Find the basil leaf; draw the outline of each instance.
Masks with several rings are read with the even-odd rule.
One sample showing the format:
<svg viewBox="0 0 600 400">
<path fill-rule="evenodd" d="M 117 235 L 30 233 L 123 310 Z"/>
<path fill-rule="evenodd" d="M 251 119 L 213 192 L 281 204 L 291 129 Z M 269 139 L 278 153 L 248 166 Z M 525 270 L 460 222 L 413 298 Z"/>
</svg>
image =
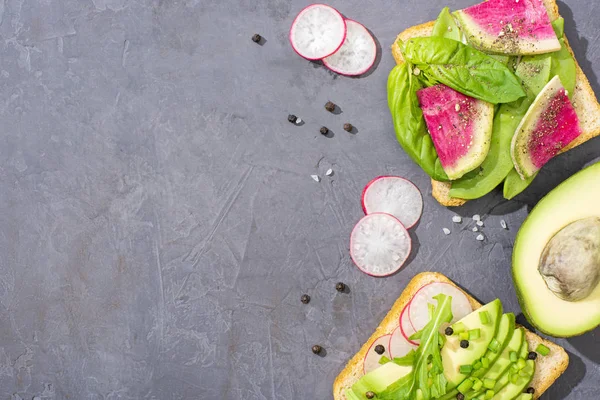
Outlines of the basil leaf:
<svg viewBox="0 0 600 400">
<path fill-rule="evenodd" d="M 561 44 L 561 49 L 556 52 L 550 54 L 551 58 L 551 63 L 550 76 L 553 77 L 558 74 L 561 81 L 568 93 L 570 99 L 574 93 L 576 81 L 576 74 L 577 72 L 575 60 L 566 45 L 564 38 L 560 38 L 559 41 Z"/>
<path fill-rule="evenodd" d="M 436 20 L 431 36 L 438 37 L 442 37 L 455 40 L 457 41 L 461 41 L 462 35 L 448 7 L 445 7 L 441 12 Z"/>
<path fill-rule="evenodd" d="M 495 104 L 511 102 L 523 97 L 525 93 L 514 74 L 506 66 L 483 53 L 469 46 L 455 40 L 438 37 L 427 37 L 423 38 L 413 38 L 405 43 L 403 53 L 404 59 L 415 65 L 428 76 L 466 95 Z"/>
<path fill-rule="evenodd" d="M 560 17 L 559 17 L 551 23 L 556 35 L 559 39 L 563 37 L 564 33 L 564 18 Z"/>
<path fill-rule="evenodd" d="M 393 121 L 397 139 L 407 154 L 429 175 L 434 179 L 440 181 L 448 181 L 448 178 L 442 167 L 436 151 L 426 126 L 416 93 L 421 86 L 418 80 L 409 70 L 409 65 L 405 63 L 395 67 L 390 73 L 387 84 L 388 102 Z"/>
<path fill-rule="evenodd" d="M 535 178 L 537 174 L 525 180 L 523 180 L 514 168 L 513 168 L 507 176 L 504 182 L 503 191 L 503 195 L 505 199 L 510 200 L 519 194 L 527 188 Z"/>
</svg>

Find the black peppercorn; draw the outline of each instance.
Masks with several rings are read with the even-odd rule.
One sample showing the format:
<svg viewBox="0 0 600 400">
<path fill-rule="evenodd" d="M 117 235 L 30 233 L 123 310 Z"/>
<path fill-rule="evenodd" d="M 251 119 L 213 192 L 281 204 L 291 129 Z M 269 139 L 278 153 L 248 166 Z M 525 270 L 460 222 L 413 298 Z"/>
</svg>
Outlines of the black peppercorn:
<svg viewBox="0 0 600 400">
<path fill-rule="evenodd" d="M 289 115 L 288 116 L 288 121 L 291 123 L 296 123 L 297 119 L 297 117 L 295 115 L 291 114 Z"/>
<path fill-rule="evenodd" d="M 460 343 L 460 347 L 465 349 L 469 347 L 469 341 L 467 340 L 461 340 Z"/>
<path fill-rule="evenodd" d="M 456 399 L 459 400 L 464 400 L 465 396 L 461 393 L 459 393 L 456 395 Z"/>
<path fill-rule="evenodd" d="M 323 135 L 327 135 L 329 133 L 329 129 L 326 127 L 321 127 L 320 129 L 320 133 Z"/>
<path fill-rule="evenodd" d="M 445 330 L 445 335 L 449 336 L 453 335 L 454 332 L 452 328 L 451 327 L 447 327 Z"/>
<path fill-rule="evenodd" d="M 531 360 L 535 360 L 537 357 L 537 353 L 532 351 L 528 353 L 528 359 Z"/>
<path fill-rule="evenodd" d="M 311 298 L 310 297 L 309 295 L 305 294 L 304 293 L 301 297 L 301 301 L 303 304 L 307 304 L 309 303 Z"/>
<path fill-rule="evenodd" d="M 346 285 L 342 282 L 338 282 L 336 285 L 336 290 L 339 292 L 344 292 L 346 288 Z"/>
<path fill-rule="evenodd" d="M 526 391 L 526 393 L 533 394 L 535 393 L 535 389 L 532 387 L 528 387 Z"/>
<path fill-rule="evenodd" d="M 257 34 L 254 34 L 252 37 L 252 41 L 256 43 L 259 43 L 262 39 L 261 35 Z"/>
<path fill-rule="evenodd" d="M 322 347 L 319 345 L 316 345 L 312 346 L 312 352 L 315 354 L 320 354 L 322 350 Z"/>
<path fill-rule="evenodd" d="M 330 112 L 334 112 L 335 110 L 336 105 L 333 102 L 329 101 L 325 104 L 325 109 Z"/>
<path fill-rule="evenodd" d="M 350 132 L 354 129 L 353 128 L 352 124 L 348 123 L 345 123 L 343 127 L 344 130 L 348 132 Z"/>
<path fill-rule="evenodd" d="M 383 345 L 380 344 L 375 346 L 374 350 L 377 354 L 382 355 L 385 351 L 385 349 Z"/>
<path fill-rule="evenodd" d="M 375 398 L 375 394 L 376 393 L 369 391 L 365 393 L 365 397 L 368 399 L 371 399 Z"/>
</svg>

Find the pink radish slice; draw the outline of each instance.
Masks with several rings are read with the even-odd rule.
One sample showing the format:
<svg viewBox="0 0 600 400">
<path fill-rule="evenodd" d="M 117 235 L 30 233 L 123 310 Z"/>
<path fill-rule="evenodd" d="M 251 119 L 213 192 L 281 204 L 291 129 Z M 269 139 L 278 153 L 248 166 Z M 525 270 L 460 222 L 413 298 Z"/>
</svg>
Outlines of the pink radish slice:
<svg viewBox="0 0 600 400">
<path fill-rule="evenodd" d="M 468 299 L 463 292 L 454 286 L 446 283 L 431 283 L 421 288 L 415 295 L 410 303 L 409 312 L 410 321 L 416 331 L 423 329 L 430 319 L 429 315 L 428 304 L 436 305 L 437 303 L 433 297 L 441 293 L 452 297 L 452 310 L 453 318 L 452 322 L 456 322 L 472 312 L 472 308 Z"/>
<path fill-rule="evenodd" d="M 411 182 L 401 177 L 393 176 L 381 176 L 374 179 L 365 186 L 362 197 L 362 204 L 365 214 L 370 214 L 374 212 L 382 212 L 390 214 L 398 218 L 408 230 L 417 223 L 421 216 L 423 208 L 423 201 L 422 196 L 418 188 Z"/>
<path fill-rule="evenodd" d="M 391 359 L 388 349 L 389 344 L 391 335 L 387 334 L 389 335 L 384 335 L 376 339 L 372 344 L 365 356 L 363 364 L 363 369 L 365 374 L 381 366 L 382 365 L 378 363 L 383 355 Z M 384 346 L 385 351 L 381 354 L 376 353 L 374 349 L 378 345 Z"/>
<path fill-rule="evenodd" d="M 410 302 L 404 308 L 402 312 L 400 317 L 400 321 L 399 325 L 400 331 L 406 340 L 410 343 L 414 345 L 419 345 L 418 341 L 413 341 L 409 339 L 416 331 L 414 329 L 410 321 L 409 314 Z"/>
<path fill-rule="evenodd" d="M 399 358 L 404 356 L 411 350 L 418 348 L 418 345 L 413 344 L 413 343 L 405 338 L 400 328 L 401 327 L 397 327 L 391 335 L 388 347 L 390 358 Z"/>
<path fill-rule="evenodd" d="M 327 5 L 321 4 L 312 4 L 302 10 L 295 19 L 292 24 L 289 35 L 290 42 L 294 50 L 301 56 L 310 60 L 316 60 L 329 56 L 337 51 L 342 45 L 346 37 L 347 28 L 346 23 L 342 15 L 335 9 Z"/>
<path fill-rule="evenodd" d="M 331 70 L 340 74 L 352 76 L 360 75 L 368 71 L 375 63 L 377 50 L 375 42 L 373 38 L 366 28 L 362 24 L 346 18 L 347 34 L 343 44 L 338 51 L 322 60 L 325 65 Z"/>
<path fill-rule="evenodd" d="M 400 221 L 392 215 L 383 213 L 373 213 L 362 218 L 353 229 L 350 239 L 350 254 L 357 267 L 367 274 L 378 277 L 391 275 L 400 269 L 410 254 L 411 248 L 411 240 L 408 233 Z"/>
</svg>

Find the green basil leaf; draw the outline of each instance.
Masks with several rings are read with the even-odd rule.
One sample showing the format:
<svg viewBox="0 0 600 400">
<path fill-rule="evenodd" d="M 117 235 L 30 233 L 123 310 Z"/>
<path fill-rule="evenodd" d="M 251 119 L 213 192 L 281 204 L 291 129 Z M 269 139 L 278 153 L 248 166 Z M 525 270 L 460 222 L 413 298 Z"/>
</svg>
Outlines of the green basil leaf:
<svg viewBox="0 0 600 400">
<path fill-rule="evenodd" d="M 503 195 L 505 199 L 510 200 L 519 194 L 527 188 L 535 178 L 537 174 L 525 180 L 523 180 L 514 168 L 513 168 L 507 176 L 504 182 L 503 189 Z"/>
<path fill-rule="evenodd" d="M 550 77 L 553 77 L 558 74 L 563 85 L 568 92 L 570 99 L 574 93 L 576 81 L 576 72 L 577 72 L 575 60 L 566 45 L 564 38 L 559 39 L 562 48 L 556 52 L 550 54 L 551 58 L 551 62 Z"/>
<path fill-rule="evenodd" d="M 435 23 L 431 36 L 438 37 L 442 37 L 455 40 L 457 41 L 461 41 L 462 35 L 456 22 L 454 18 L 450 12 L 448 7 L 445 7 L 441 12 L 438 17 Z"/>
<path fill-rule="evenodd" d="M 560 17 L 558 18 L 552 22 L 552 26 L 555 32 L 555 33 L 559 39 L 563 37 L 564 33 L 564 18 Z"/>
<path fill-rule="evenodd" d="M 429 175 L 434 179 L 440 181 L 448 181 L 448 178 L 442 167 L 436 151 L 426 126 L 416 93 L 421 86 L 418 80 L 410 71 L 410 66 L 405 63 L 395 67 L 390 73 L 387 86 L 388 96 L 388 103 L 393 121 L 397 139 L 407 154 Z"/>
<path fill-rule="evenodd" d="M 415 65 L 428 76 L 466 95 L 490 102 L 494 104 L 512 102 L 526 95 L 518 80 L 508 67 L 485 54 L 469 46 L 455 40 L 438 37 L 425 37 L 423 38 L 412 38 L 404 44 L 403 56 L 409 62 Z"/>
</svg>

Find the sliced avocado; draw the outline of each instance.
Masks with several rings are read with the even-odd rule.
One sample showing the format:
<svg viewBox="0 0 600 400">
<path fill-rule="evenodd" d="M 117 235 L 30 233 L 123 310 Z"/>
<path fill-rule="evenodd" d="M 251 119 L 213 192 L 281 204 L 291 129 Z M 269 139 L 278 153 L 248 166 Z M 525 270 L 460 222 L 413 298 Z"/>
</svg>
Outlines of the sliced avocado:
<svg viewBox="0 0 600 400">
<path fill-rule="evenodd" d="M 584 299 L 577 301 L 564 300 L 548 287 L 539 269 L 542 256 L 550 240 L 559 232 L 573 222 L 592 217 L 600 217 L 600 163 L 596 163 L 571 177 L 552 191 L 538 203 L 520 228 L 514 243 L 512 266 L 512 272 L 519 301 L 522 309 L 529 322 L 542 332 L 557 337 L 568 337 L 578 335 L 593 329 L 600 324 L 600 284 Z"/>
<path fill-rule="evenodd" d="M 531 381 L 533 377 L 535 370 L 535 363 L 533 360 L 529 360 L 526 363 L 526 367 L 522 371 L 526 371 L 526 376 L 519 375 L 519 377 L 515 383 L 511 382 L 509 377 L 509 383 L 495 393 L 493 400 L 514 400 L 527 386 Z M 510 371 L 506 371 L 505 375 L 510 375 Z"/>
<path fill-rule="evenodd" d="M 465 331 L 476 329 L 480 329 L 480 336 L 476 339 L 470 340 L 468 348 L 462 348 L 460 345 L 461 340 L 458 334 L 447 337 L 446 343 L 442 349 L 441 353 L 445 377 L 448 381 L 448 388 L 454 388 L 464 380 L 467 376 L 459 371 L 461 365 L 471 365 L 485 354 L 490 343 L 495 336 L 498 329 L 502 312 L 502 304 L 498 298 L 458 321 L 455 325 L 460 324 L 465 327 Z M 487 312 L 489 316 L 489 321 L 487 325 L 482 324 L 479 312 Z"/>
<path fill-rule="evenodd" d="M 345 392 L 346 398 L 346 400 L 361 400 L 361 398 L 356 395 L 351 388 L 347 388 Z"/>
<path fill-rule="evenodd" d="M 352 386 L 352 390 L 357 399 L 366 399 L 365 393 L 370 391 L 377 394 L 381 392 L 391 385 L 412 371 L 412 367 L 408 366 L 400 366 L 392 362 L 389 362 L 363 376 L 363 377 Z"/>
<path fill-rule="evenodd" d="M 527 393 L 522 393 L 514 400 L 532 400 L 533 398 L 533 394 Z"/>
<path fill-rule="evenodd" d="M 482 368 L 474 373 L 475 376 L 484 376 L 491 367 L 501 355 L 509 343 L 515 331 L 515 317 L 513 313 L 502 314 L 499 326 L 495 339 L 500 345 L 499 350 L 495 352 L 489 349 L 488 349 L 483 357 L 487 358 L 490 364 L 490 368 Z"/>
</svg>

